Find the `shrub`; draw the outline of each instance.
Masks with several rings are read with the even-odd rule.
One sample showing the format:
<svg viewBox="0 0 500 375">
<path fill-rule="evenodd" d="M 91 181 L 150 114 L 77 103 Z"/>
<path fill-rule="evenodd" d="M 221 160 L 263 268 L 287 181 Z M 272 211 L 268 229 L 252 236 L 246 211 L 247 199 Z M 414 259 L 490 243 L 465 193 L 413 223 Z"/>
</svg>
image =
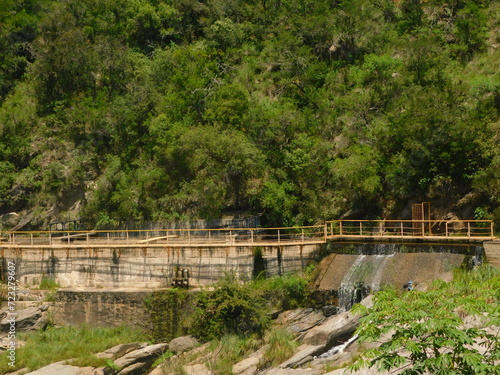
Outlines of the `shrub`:
<svg viewBox="0 0 500 375">
<path fill-rule="evenodd" d="M 208 341 L 214 339 L 219 338 L 226 334 L 235 334 L 241 336 L 247 336 L 253 333 L 262 334 L 264 329 L 268 326 L 269 320 L 266 314 L 266 302 L 262 297 L 262 293 L 252 288 L 250 284 L 241 284 L 237 282 L 234 274 L 227 274 L 222 280 L 215 284 L 212 291 L 204 290 L 197 295 L 195 312 L 192 319 L 192 333 L 202 340 Z"/>
<path fill-rule="evenodd" d="M 428 292 L 414 291 L 408 292 L 399 297 L 395 291 L 388 290 L 376 293 L 373 308 L 367 309 L 358 304 L 353 311 L 366 314 L 357 331 L 361 341 L 377 341 L 385 334 L 390 334 L 389 340 L 378 347 L 369 350 L 364 354 L 364 358 L 356 362 L 351 369 L 358 369 L 364 366 L 375 366 L 383 370 L 404 369 L 402 373 L 407 375 L 428 373 L 448 375 L 457 374 L 499 374 L 497 361 L 500 357 L 500 337 L 494 332 L 484 329 L 489 327 L 495 330 L 500 324 L 499 306 L 500 294 L 500 272 L 492 267 L 482 266 L 478 269 L 469 272 L 458 271 L 450 284 L 440 280 L 435 281 Z M 401 354 L 403 350 L 409 354 Z"/>
</svg>

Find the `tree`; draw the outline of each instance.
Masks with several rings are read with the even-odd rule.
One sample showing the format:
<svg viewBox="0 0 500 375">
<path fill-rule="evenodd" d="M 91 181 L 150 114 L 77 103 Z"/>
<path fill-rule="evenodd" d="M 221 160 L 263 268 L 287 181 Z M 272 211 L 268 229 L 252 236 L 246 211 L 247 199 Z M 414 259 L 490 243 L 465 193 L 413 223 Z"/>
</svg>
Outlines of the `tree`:
<svg viewBox="0 0 500 375">
<path fill-rule="evenodd" d="M 383 341 L 380 346 L 366 351 L 361 359 L 354 364 L 350 369 L 358 369 L 364 366 L 376 366 L 381 370 L 403 369 L 402 374 L 407 375 L 425 374 L 450 375 L 454 374 L 477 375 L 489 375 L 500 374 L 498 363 L 500 359 L 500 337 L 498 332 L 500 321 L 500 273 L 497 268 L 484 266 L 470 272 L 461 271 L 456 274 L 453 282 L 435 281 L 427 292 L 413 290 L 400 296 L 395 290 L 381 291 L 374 296 L 374 305 L 370 309 L 356 304 L 352 312 L 368 314 L 360 322 L 357 332 L 361 341 Z M 383 338 L 388 337 L 384 342 Z"/>
</svg>

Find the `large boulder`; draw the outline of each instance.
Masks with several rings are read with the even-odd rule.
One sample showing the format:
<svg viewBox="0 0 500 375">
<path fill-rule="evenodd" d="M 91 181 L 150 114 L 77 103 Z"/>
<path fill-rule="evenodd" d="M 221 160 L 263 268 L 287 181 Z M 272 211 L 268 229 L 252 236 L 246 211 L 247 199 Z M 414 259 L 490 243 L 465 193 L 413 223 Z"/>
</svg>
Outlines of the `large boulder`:
<svg viewBox="0 0 500 375">
<path fill-rule="evenodd" d="M 122 357 L 131 352 L 140 349 L 144 348 L 148 345 L 145 343 L 129 343 L 125 344 L 120 344 L 108 349 L 103 352 L 97 353 L 95 356 L 99 358 L 105 358 L 114 360 L 118 358 Z"/>
<path fill-rule="evenodd" d="M 136 363 L 145 363 L 144 367 L 151 366 L 156 359 L 158 357 L 166 350 L 168 349 L 168 344 L 157 344 L 153 345 L 149 345 L 144 348 L 135 350 L 131 352 L 126 354 L 122 357 L 118 358 L 115 362 L 116 365 L 122 369 L 119 374 L 126 374 L 121 372 L 127 369 L 126 368 L 135 364 Z"/>
<path fill-rule="evenodd" d="M 43 305 L 44 306 L 35 307 L 35 306 L 25 309 L 17 311 L 17 315 L 12 315 L 7 313 L 0 322 L 0 330 L 4 332 L 8 332 L 10 330 L 11 322 L 10 318 L 15 317 L 15 322 L 16 332 L 29 331 L 46 328 L 45 327 L 49 322 L 49 320 L 46 312 L 49 306 Z"/>
<path fill-rule="evenodd" d="M 199 346 L 200 345 L 197 339 L 191 336 L 181 336 L 183 337 L 178 337 L 170 341 L 168 345 L 169 350 L 175 354 L 179 354 L 193 349 Z"/>
<path fill-rule="evenodd" d="M 324 345 L 329 348 L 351 336 L 359 324 L 360 316 L 349 311 L 328 318 L 324 323 L 309 330 L 302 338 L 302 343 L 313 346 Z M 360 303 L 370 308 L 373 305 L 372 296 L 369 296 Z"/>
<path fill-rule="evenodd" d="M 65 364 L 63 360 L 62 362 L 57 362 L 46 366 L 32 372 L 27 373 L 26 375 L 55 375 L 53 374 L 62 375 L 105 375 L 106 373 L 103 368 L 83 367 L 78 367 Z"/>
</svg>

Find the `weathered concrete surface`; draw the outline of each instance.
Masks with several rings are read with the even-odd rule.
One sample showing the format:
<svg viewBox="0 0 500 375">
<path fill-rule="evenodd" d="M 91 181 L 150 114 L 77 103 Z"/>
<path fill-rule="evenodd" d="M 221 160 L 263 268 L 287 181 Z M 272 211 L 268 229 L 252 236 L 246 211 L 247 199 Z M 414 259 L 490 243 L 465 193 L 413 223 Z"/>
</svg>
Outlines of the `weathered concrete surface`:
<svg viewBox="0 0 500 375">
<path fill-rule="evenodd" d="M 428 282 L 438 278 L 447 280 L 451 279 L 453 269 L 460 266 L 467 255 L 462 254 L 441 253 L 397 253 L 389 255 L 361 255 L 331 254 L 322 261 L 320 267 L 320 273 L 317 279 L 317 289 L 322 290 L 338 290 L 347 273 L 356 263 L 359 268 L 359 279 L 367 285 L 373 284 L 401 286 L 411 280 L 419 284 Z M 379 266 L 371 268 L 375 263 Z"/>
<path fill-rule="evenodd" d="M 70 324 L 77 325 L 85 323 L 92 325 L 105 326 L 111 327 L 121 325 L 124 321 L 131 325 L 145 328 L 149 321 L 149 316 L 144 305 L 144 299 L 150 292 L 150 290 L 142 290 L 124 289 L 116 290 L 94 289 L 81 290 L 75 289 L 62 289 L 57 292 L 55 297 L 56 301 L 52 309 L 54 316 L 54 324 Z"/>
<path fill-rule="evenodd" d="M 485 251 L 486 259 L 489 263 L 497 267 L 500 267 L 500 240 L 496 240 L 494 241 L 490 241 L 484 242 L 484 247 Z"/>
<path fill-rule="evenodd" d="M 4 251 L 3 262 L 10 261 L 16 263 L 16 277 L 22 284 L 35 285 L 40 283 L 42 275 L 52 277 L 63 287 L 128 288 L 145 288 L 169 286 L 178 268 L 190 270 L 190 285 L 208 285 L 221 278 L 228 271 L 235 272 L 240 279 L 250 279 L 254 270 L 254 247 L 236 246 L 206 247 L 194 247 L 114 248 L 57 248 L 50 251 L 27 247 Z M 278 245 L 260 247 L 268 276 L 296 271 L 307 267 L 311 254 L 319 250 L 320 245 Z"/>
</svg>

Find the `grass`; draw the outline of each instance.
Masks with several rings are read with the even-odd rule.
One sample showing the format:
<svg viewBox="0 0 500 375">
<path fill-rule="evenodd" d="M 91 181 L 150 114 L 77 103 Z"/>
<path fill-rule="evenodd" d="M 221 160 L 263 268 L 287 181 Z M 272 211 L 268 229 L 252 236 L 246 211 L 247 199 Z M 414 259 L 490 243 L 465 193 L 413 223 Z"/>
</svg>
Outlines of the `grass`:
<svg viewBox="0 0 500 375">
<path fill-rule="evenodd" d="M 83 325 L 78 327 L 68 326 L 58 328 L 50 326 L 47 330 L 28 334 L 19 334 L 18 339 L 26 341 L 26 345 L 16 351 L 15 368 L 8 366 L 7 353 L 0 354 L 0 373 L 4 373 L 18 369 L 27 368 L 32 371 L 52 363 L 64 360 L 75 359 L 78 366 L 104 366 L 113 364 L 96 358 L 93 354 L 103 351 L 115 345 L 137 341 L 144 341 L 144 333 L 136 329 L 124 326 L 113 328 L 93 327 Z"/>
<path fill-rule="evenodd" d="M 266 342 L 270 345 L 264 356 L 264 362 L 261 367 L 275 367 L 292 356 L 295 350 L 299 344 L 292 333 L 285 329 L 279 327 L 272 330 L 268 335 Z"/>
<path fill-rule="evenodd" d="M 55 278 L 51 277 L 48 276 L 44 274 L 41 279 L 39 287 L 40 290 L 52 290 L 60 288 L 60 285 L 56 282 Z"/>
</svg>

